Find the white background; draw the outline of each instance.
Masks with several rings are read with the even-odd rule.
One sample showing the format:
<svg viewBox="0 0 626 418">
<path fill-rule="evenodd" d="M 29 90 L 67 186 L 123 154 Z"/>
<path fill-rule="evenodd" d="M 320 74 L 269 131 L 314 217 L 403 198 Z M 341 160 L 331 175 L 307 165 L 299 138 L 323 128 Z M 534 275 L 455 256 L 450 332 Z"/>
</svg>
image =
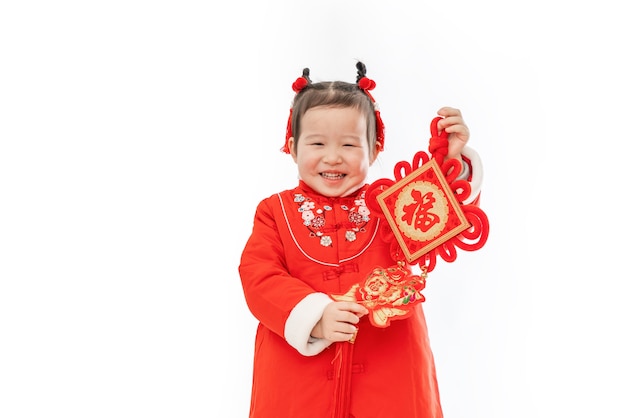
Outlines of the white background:
<svg viewBox="0 0 626 418">
<path fill-rule="evenodd" d="M 624 231 L 621 201 L 624 150 L 624 103 L 623 23 L 616 2 L 537 1 L 517 2 L 459 1 L 423 3 L 367 1 L 227 1 L 101 1 L 6 1 L 0 7 L 0 417 L 247 417 L 255 320 L 247 310 L 237 274 L 238 258 L 249 233 L 256 203 L 269 194 L 296 185 L 296 169 L 289 156 L 280 153 L 294 82 L 304 66 L 310 67 L 313 80 L 354 80 L 356 59 L 365 61 L 387 129 L 387 148 L 371 171 L 372 177 L 392 177 L 393 165 L 427 146 L 429 122 L 441 105 L 460 107 L 472 132 L 471 145 L 481 153 L 485 170 L 482 204 L 492 223 L 488 244 L 478 252 L 460 254 L 455 264 L 440 262 L 429 278 L 425 304 L 438 371 L 443 407 L 447 418 L 504 418 L 572 416 L 624 417 L 624 320 L 622 255 Z"/>
</svg>

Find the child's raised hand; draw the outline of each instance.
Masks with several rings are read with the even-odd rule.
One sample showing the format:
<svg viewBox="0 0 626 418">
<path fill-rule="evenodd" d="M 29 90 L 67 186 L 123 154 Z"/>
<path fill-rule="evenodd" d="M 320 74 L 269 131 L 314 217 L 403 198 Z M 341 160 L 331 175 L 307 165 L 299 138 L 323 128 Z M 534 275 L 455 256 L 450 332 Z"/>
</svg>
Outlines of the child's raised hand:
<svg viewBox="0 0 626 418">
<path fill-rule="evenodd" d="M 359 321 L 360 317 L 367 314 L 368 310 L 359 303 L 342 301 L 340 302 L 331 302 L 324 310 L 322 317 L 312 330 L 311 335 L 316 338 L 322 338 L 334 342 L 349 341 L 354 335 L 357 330 L 356 325 Z"/>
<path fill-rule="evenodd" d="M 450 107 L 443 107 L 436 113 L 443 118 L 438 123 L 438 127 L 439 131 L 445 130 L 448 134 L 448 154 L 445 158 L 446 160 L 452 158 L 461 159 L 461 153 L 470 136 L 469 129 L 462 117 L 460 110 Z"/>
</svg>

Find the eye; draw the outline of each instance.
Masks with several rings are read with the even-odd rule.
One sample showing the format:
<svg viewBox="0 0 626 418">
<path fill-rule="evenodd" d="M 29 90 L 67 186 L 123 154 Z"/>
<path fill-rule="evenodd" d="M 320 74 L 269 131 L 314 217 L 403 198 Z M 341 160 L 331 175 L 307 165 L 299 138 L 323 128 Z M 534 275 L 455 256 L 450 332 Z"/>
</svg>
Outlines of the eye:
<svg viewBox="0 0 626 418">
<path fill-rule="evenodd" d="M 323 142 L 321 141 L 309 140 L 311 141 L 306 141 L 306 145 L 309 146 L 322 146 L 323 144 Z"/>
</svg>

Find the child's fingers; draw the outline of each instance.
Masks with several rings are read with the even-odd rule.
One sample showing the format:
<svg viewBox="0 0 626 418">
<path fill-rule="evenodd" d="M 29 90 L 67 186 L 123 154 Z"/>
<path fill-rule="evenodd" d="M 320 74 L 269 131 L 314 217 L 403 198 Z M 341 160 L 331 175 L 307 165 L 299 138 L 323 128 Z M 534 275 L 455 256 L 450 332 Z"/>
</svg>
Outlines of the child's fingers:
<svg viewBox="0 0 626 418">
<path fill-rule="evenodd" d="M 463 137 L 468 137 L 469 135 L 469 130 L 467 126 L 466 125 L 458 124 L 454 124 L 456 125 L 452 125 L 445 128 L 446 132 L 450 134 L 453 133 L 459 134 Z"/>
<path fill-rule="evenodd" d="M 360 317 L 368 313 L 368 309 L 363 306 L 355 302 L 338 302 L 337 307 L 340 310 L 347 311 L 352 313 Z"/>
<path fill-rule="evenodd" d="M 449 116 L 438 121 L 437 126 L 440 131 L 452 126 L 457 125 L 465 125 L 465 123 L 461 116 Z"/>
<path fill-rule="evenodd" d="M 440 109 L 437 112 L 438 115 L 443 117 L 446 118 L 453 116 L 462 116 L 460 110 L 454 107 L 446 106 L 445 106 Z"/>
<path fill-rule="evenodd" d="M 338 320 L 345 323 L 356 324 L 358 323 L 360 318 L 364 314 L 355 313 L 357 312 L 348 311 L 344 311 L 343 313 Z"/>
<path fill-rule="evenodd" d="M 444 118 L 453 116 L 457 116 L 461 117 L 461 111 L 458 109 L 451 107 L 446 107 L 448 106 L 440 108 L 437 112 L 438 116 L 443 116 Z"/>
</svg>

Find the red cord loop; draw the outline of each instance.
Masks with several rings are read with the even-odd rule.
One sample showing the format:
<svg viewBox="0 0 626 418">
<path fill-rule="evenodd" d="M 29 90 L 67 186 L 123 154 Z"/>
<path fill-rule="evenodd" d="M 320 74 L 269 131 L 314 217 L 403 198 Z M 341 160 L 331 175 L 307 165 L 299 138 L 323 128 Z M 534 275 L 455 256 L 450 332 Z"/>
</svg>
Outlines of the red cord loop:
<svg viewBox="0 0 626 418">
<path fill-rule="evenodd" d="M 440 167 L 448 153 L 448 134 L 444 129 L 439 133 L 438 126 L 438 122 L 444 118 L 440 117 L 437 117 L 432 120 L 430 127 L 431 137 L 429 142 L 428 150 L 431 154 Z"/>
</svg>

